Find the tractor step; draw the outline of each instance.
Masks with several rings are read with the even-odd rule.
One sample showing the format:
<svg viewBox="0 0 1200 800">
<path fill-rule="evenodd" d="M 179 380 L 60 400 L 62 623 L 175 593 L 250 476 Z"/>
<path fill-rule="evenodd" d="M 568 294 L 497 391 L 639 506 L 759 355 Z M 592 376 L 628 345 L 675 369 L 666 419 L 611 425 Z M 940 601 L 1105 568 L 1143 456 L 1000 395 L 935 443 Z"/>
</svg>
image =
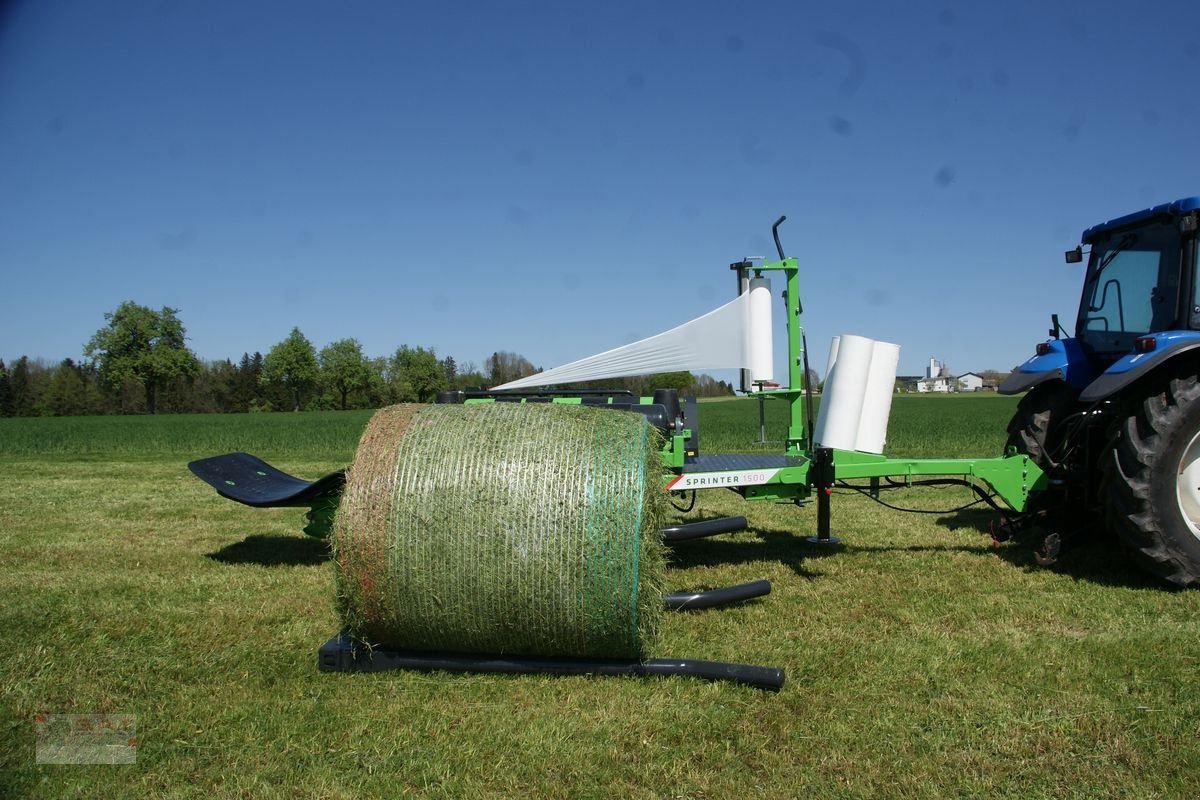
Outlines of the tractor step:
<svg viewBox="0 0 1200 800">
<path fill-rule="evenodd" d="M 223 497 L 253 507 L 287 507 L 310 506 L 322 500 L 335 497 L 341 493 L 345 484 L 345 471 L 335 471 L 315 481 L 306 481 L 281 471 L 255 456 L 240 451 L 190 462 L 187 467 L 197 477 L 211 486 Z"/>
<path fill-rule="evenodd" d="M 321 672 L 374 672 L 404 670 L 480 673 L 625 676 L 649 677 L 686 676 L 712 681 L 727 681 L 770 691 L 780 691 L 786 678 L 782 669 L 742 664 L 699 660 L 658 658 L 645 660 L 581 659 L 562 657 L 499 656 L 444 653 L 405 652 L 365 646 L 344 632 L 330 639 L 318 649 L 318 667 Z"/>
<path fill-rule="evenodd" d="M 676 542 L 702 538 L 745 530 L 749 525 L 744 515 L 711 519 L 665 527 L 661 529 L 663 540 L 667 542 Z"/>
</svg>

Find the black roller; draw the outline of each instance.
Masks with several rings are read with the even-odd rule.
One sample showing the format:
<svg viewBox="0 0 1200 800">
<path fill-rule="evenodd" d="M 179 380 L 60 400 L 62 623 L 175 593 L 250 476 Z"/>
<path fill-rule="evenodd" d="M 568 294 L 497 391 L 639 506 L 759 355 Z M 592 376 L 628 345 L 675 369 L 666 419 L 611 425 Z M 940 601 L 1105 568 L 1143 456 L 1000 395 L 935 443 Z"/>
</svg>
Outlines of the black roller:
<svg viewBox="0 0 1200 800">
<path fill-rule="evenodd" d="M 746 530 L 748 524 L 745 516 L 733 516 L 706 520 L 665 527 L 660 530 L 665 542 L 677 542 Z"/>
<path fill-rule="evenodd" d="M 321 671 L 373 672 L 406 669 L 410 670 L 520 674 L 590 675 L 607 676 L 681 676 L 713 681 L 727 681 L 764 690 L 780 691 L 786 678 L 782 669 L 742 664 L 686 659 L 650 659 L 645 661 L 527 657 L 501 657 L 432 653 L 405 653 L 361 646 L 343 632 L 329 640 L 318 650 L 318 666 Z"/>
<path fill-rule="evenodd" d="M 652 402 L 655 404 L 662 405 L 666 410 L 669 421 L 673 424 L 681 415 L 680 405 L 677 390 L 671 389 L 658 389 L 654 391 Z"/>
<path fill-rule="evenodd" d="M 464 394 L 460 391 L 444 391 L 437 393 L 435 400 L 436 404 L 460 404 L 464 402 Z"/>
<path fill-rule="evenodd" d="M 689 593 L 682 592 L 670 594 L 664 597 L 664 604 L 668 610 L 688 610 L 708 608 L 726 605 L 768 595 L 771 590 L 770 582 L 765 579 L 718 589 Z"/>
<path fill-rule="evenodd" d="M 613 400 L 613 402 L 598 406 L 609 410 L 639 413 L 646 417 L 647 421 L 665 435 L 669 434 L 671 422 L 668 418 L 668 413 L 666 408 L 658 404 L 645 404 Z"/>
</svg>

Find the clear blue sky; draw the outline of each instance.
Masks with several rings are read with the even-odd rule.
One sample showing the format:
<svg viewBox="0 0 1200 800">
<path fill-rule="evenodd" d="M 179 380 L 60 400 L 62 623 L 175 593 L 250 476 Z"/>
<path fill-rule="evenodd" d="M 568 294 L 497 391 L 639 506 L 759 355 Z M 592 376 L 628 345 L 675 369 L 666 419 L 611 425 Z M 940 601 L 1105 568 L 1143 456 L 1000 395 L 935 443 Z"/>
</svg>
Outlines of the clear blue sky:
<svg viewBox="0 0 1200 800">
<path fill-rule="evenodd" d="M 769 225 L 782 213 L 784 247 L 801 260 L 805 328 L 819 369 L 833 334 L 854 333 L 901 343 L 900 373 L 918 373 L 932 354 L 956 372 L 1011 367 L 1028 356 L 1055 310 L 1072 322 L 1082 270 L 1061 260 L 1089 224 L 1200 191 L 1196 143 L 1200 134 L 1200 2 L 1186 1 L 812 3 L 686 2 L 108 2 L 43 0 L 12 5 L 0 23 L 0 357 L 80 358 L 83 344 L 122 300 L 179 308 L 195 353 L 208 360 L 267 350 L 298 325 L 316 346 L 354 336 L 373 357 L 408 343 L 479 365 L 495 349 L 512 350 L 547 368 L 665 330 L 714 308 L 733 296 L 728 263 L 745 255 L 771 255 Z"/>
</svg>

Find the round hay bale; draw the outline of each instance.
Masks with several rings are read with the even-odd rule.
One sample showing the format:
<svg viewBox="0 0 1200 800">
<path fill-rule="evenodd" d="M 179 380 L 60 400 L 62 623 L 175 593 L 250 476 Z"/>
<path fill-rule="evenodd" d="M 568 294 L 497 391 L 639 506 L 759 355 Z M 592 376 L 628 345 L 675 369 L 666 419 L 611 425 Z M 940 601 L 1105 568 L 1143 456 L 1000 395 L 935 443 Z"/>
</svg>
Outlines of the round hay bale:
<svg viewBox="0 0 1200 800">
<path fill-rule="evenodd" d="M 346 627 L 361 640 L 398 649 L 557 656 L 641 657 L 652 644 L 662 612 L 664 557 L 659 528 L 665 502 L 658 435 L 641 415 L 564 405 L 497 404 L 400 406 L 382 410 L 369 422 L 351 469 L 333 529 L 339 610 Z"/>
</svg>

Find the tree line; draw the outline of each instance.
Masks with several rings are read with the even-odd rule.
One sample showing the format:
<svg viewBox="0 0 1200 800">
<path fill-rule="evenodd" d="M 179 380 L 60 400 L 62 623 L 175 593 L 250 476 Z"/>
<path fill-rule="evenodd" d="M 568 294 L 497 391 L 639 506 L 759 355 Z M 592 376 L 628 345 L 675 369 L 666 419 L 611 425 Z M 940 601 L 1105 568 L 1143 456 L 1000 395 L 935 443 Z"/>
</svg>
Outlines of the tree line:
<svg viewBox="0 0 1200 800">
<path fill-rule="evenodd" d="M 127 301 L 105 316 L 106 323 L 83 345 L 84 360 L 64 359 L 55 365 L 23 356 L 8 366 L 0 359 L 0 416 L 57 416 L 156 413 L 219 413 L 376 408 L 400 402 L 432 402 L 440 391 L 499 385 L 541 371 L 521 355 L 506 351 L 493 352 L 481 367 L 470 361 L 461 365 L 451 356 L 439 357 L 433 347 L 401 345 L 388 357 L 368 357 L 355 338 L 338 339 L 318 350 L 297 327 L 266 352 L 243 353 L 239 360 L 201 360 L 186 346 L 186 330 L 175 308 L 156 310 Z M 598 382 L 605 388 L 627 389 L 644 395 L 656 388 L 676 388 L 683 394 L 706 396 L 734 394 L 731 385 L 706 375 L 676 372 Z M 599 384 L 581 384 L 574 388 L 599 388 Z"/>
</svg>

